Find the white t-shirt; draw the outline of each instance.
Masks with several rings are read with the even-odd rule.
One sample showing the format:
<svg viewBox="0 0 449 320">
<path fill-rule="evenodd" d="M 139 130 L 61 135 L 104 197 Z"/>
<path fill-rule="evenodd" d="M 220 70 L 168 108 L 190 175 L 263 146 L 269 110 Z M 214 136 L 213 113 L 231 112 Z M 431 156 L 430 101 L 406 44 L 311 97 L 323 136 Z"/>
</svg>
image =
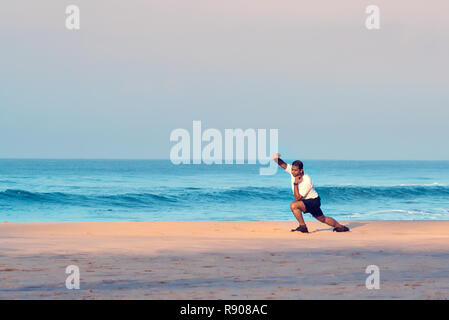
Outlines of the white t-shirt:
<svg viewBox="0 0 449 320">
<path fill-rule="evenodd" d="M 300 195 L 305 199 L 313 199 L 318 197 L 318 193 L 314 190 L 313 185 L 312 179 L 306 174 L 304 174 L 302 178 L 298 184 L 298 190 Z M 284 170 L 287 172 L 291 175 L 291 184 L 292 190 L 294 193 L 294 185 L 295 177 L 291 174 L 291 170 L 292 166 L 289 164 L 287 164 L 287 168 Z"/>
</svg>

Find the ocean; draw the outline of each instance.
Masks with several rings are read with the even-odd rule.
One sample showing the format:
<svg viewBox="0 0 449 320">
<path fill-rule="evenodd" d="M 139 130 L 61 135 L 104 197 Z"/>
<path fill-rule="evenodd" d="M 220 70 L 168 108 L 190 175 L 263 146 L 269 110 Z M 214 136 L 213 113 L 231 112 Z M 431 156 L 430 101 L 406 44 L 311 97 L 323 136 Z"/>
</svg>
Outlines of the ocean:
<svg viewBox="0 0 449 320">
<path fill-rule="evenodd" d="M 0 222 L 134 221 L 153 221 L 284 220 L 295 220 L 288 206 L 293 199 L 289 175 L 280 168 L 275 176 L 259 176 L 260 165 L 174 165 L 168 160 L 72 160 L 0 159 Z M 303 160 L 305 172 L 310 175 L 321 198 L 323 213 L 340 220 L 449 220 L 449 161 L 357 161 Z M 306 220 L 313 220 L 309 214 L 305 214 Z"/>
</svg>

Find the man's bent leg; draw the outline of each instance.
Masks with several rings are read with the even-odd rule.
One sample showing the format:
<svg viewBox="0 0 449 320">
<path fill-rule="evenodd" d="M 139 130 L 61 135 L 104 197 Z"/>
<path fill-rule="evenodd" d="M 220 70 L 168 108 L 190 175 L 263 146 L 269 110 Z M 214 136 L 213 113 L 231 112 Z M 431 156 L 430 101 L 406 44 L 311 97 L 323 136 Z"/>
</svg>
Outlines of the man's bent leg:
<svg viewBox="0 0 449 320">
<path fill-rule="evenodd" d="M 300 226 L 305 226 L 305 223 L 302 214 L 302 212 L 305 212 L 306 210 L 304 203 L 301 201 L 293 201 L 290 205 L 291 210 L 298 222 L 299 222 Z"/>
</svg>

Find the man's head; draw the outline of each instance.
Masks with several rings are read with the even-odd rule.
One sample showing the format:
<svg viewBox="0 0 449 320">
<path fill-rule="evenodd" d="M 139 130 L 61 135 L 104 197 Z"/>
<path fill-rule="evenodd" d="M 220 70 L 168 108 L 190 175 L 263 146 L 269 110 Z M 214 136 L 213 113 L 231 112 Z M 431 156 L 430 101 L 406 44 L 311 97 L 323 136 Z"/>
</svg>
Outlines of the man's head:
<svg viewBox="0 0 449 320">
<path fill-rule="evenodd" d="M 291 172 L 293 176 L 297 177 L 298 176 L 302 176 L 304 174 L 303 169 L 303 163 L 301 161 L 297 160 L 292 163 L 292 165 Z"/>
</svg>

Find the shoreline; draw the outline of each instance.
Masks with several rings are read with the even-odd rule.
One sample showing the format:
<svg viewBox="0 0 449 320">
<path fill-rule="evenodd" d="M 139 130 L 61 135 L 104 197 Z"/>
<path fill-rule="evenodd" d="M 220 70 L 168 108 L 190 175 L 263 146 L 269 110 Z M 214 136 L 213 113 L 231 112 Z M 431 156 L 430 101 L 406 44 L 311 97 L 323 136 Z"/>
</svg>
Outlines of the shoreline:
<svg viewBox="0 0 449 320">
<path fill-rule="evenodd" d="M 60 222 L 38 223 L 0 223 L 0 299 L 449 299 L 449 293 L 449 231 L 449 221 L 385 221 L 341 221 L 352 229 L 346 233 L 333 233 L 331 227 L 315 221 L 307 222 L 310 234 L 289 231 L 298 224 L 294 221 L 213 221 L 183 222 Z M 65 268 L 69 265 L 79 265 L 81 277 L 81 290 L 69 290 L 65 288 Z M 380 270 L 380 290 L 368 290 L 365 286 L 366 275 L 365 270 L 368 265 L 378 265 Z"/>
</svg>

